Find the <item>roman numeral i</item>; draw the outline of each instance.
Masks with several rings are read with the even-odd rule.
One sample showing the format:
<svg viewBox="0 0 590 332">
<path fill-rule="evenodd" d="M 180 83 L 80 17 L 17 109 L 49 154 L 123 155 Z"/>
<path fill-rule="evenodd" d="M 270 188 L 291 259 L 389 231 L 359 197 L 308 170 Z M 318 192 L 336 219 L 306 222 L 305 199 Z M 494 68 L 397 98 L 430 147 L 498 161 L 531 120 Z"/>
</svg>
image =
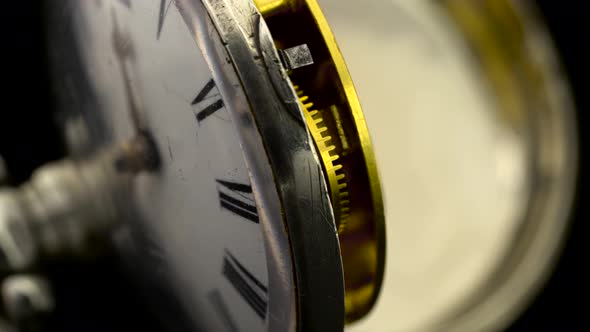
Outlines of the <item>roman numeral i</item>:
<svg viewBox="0 0 590 332">
<path fill-rule="evenodd" d="M 230 252 L 226 250 L 223 261 L 222 272 L 223 276 L 228 280 L 235 289 L 261 319 L 265 319 L 268 302 L 267 297 L 268 290 L 266 286 L 264 285 L 249 272 Z"/>
<path fill-rule="evenodd" d="M 252 197 L 252 187 L 249 185 L 221 180 L 215 180 L 218 184 L 218 192 L 221 207 L 239 216 L 255 223 L 259 223 L 259 219 L 254 200 Z"/>
<path fill-rule="evenodd" d="M 224 107 L 224 103 L 219 94 L 217 94 L 210 97 L 214 97 L 214 101 L 208 104 L 196 112 L 196 117 L 199 124 L 201 122 L 213 114 L 217 111 Z M 214 80 L 210 79 L 206 85 L 205 85 L 192 102 L 191 105 L 196 106 L 201 106 L 206 99 L 211 99 L 207 97 L 210 93 L 216 86 Z"/>
</svg>

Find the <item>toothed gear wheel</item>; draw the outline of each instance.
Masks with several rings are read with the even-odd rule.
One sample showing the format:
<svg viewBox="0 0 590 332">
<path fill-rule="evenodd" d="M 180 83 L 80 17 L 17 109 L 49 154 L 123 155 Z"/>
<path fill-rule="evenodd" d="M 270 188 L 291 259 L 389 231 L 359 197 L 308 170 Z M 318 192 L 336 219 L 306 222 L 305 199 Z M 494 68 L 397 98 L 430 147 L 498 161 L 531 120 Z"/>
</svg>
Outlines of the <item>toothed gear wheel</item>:
<svg viewBox="0 0 590 332">
<path fill-rule="evenodd" d="M 350 204 L 347 180 L 342 165 L 337 161 L 341 158 L 336 152 L 336 147 L 333 143 L 333 137 L 328 128 L 320 111 L 313 109 L 313 104 L 299 87 L 295 86 L 296 91 L 304 110 L 305 119 L 322 161 L 329 187 L 335 218 L 339 234 L 345 231 L 347 222 L 350 215 Z"/>
</svg>

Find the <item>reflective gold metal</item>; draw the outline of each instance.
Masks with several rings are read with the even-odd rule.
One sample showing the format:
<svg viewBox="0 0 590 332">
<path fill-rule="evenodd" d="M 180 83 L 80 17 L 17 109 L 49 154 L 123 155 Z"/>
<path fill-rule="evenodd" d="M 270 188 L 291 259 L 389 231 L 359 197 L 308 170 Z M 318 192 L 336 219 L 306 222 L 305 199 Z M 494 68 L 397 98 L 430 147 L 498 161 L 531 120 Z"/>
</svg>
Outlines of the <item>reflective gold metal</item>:
<svg viewBox="0 0 590 332">
<path fill-rule="evenodd" d="M 331 132 L 327 127 L 321 112 L 312 108 L 313 104 L 299 87 L 295 86 L 297 93 L 304 108 L 304 113 L 305 119 L 323 164 L 324 173 L 330 189 L 331 203 L 332 203 L 339 234 L 344 233 L 350 212 L 350 204 L 348 186 L 342 164 L 339 163 L 340 155 L 336 153 L 336 147 L 332 142 L 338 139 L 337 133 Z"/>
<path fill-rule="evenodd" d="M 345 280 L 345 306 L 347 323 L 358 320 L 368 313 L 376 301 L 382 283 L 385 260 L 385 226 L 382 196 L 376 162 L 368 130 L 358 97 L 348 70 L 329 26 L 316 0 L 254 0 L 266 21 L 276 45 L 280 50 L 306 43 L 315 61 L 313 65 L 296 69 L 289 76 L 314 104 L 314 109 L 306 112 L 308 126 L 323 162 L 326 181 L 330 187 L 332 202 L 338 223 Z M 323 132 L 330 136 L 330 140 L 324 140 Z M 307 101 L 304 96 L 304 106 Z"/>
</svg>

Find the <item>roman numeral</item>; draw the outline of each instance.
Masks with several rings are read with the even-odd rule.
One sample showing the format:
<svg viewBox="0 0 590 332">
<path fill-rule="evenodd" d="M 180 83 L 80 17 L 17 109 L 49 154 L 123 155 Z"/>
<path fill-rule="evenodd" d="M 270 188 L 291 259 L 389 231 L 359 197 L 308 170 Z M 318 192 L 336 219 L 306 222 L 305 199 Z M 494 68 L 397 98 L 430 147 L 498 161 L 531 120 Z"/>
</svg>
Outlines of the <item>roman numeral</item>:
<svg viewBox="0 0 590 332">
<path fill-rule="evenodd" d="M 220 109 L 224 107 L 223 101 L 219 95 L 215 95 L 216 99 L 213 103 L 210 104 L 201 110 L 196 114 L 197 121 L 200 123 L 208 117 L 213 114 Z M 197 105 L 203 102 L 216 85 L 213 79 L 211 79 L 203 88 L 198 94 L 192 102 L 191 105 Z"/>
<path fill-rule="evenodd" d="M 265 319 L 267 307 L 267 295 L 268 291 L 266 287 L 247 270 L 230 252 L 226 250 L 223 262 L 222 273 L 241 296 L 245 300 L 261 319 Z"/>
<path fill-rule="evenodd" d="M 159 40 L 162 31 L 166 16 L 171 5 L 173 1 L 174 0 L 161 0 L 160 3 L 160 8 L 158 18 L 157 39 Z"/>
<path fill-rule="evenodd" d="M 238 330 L 236 323 L 233 320 L 230 313 L 226 303 L 224 301 L 218 289 L 216 289 L 208 293 L 208 297 L 207 295 L 209 301 L 220 317 L 222 322 L 225 324 L 227 331 L 233 332 L 237 332 Z"/>
<path fill-rule="evenodd" d="M 252 186 L 233 182 L 220 180 L 216 180 L 219 186 L 218 187 L 219 198 L 221 207 L 237 215 L 255 223 L 259 223 L 259 219 L 254 200 L 252 197 Z"/>
</svg>

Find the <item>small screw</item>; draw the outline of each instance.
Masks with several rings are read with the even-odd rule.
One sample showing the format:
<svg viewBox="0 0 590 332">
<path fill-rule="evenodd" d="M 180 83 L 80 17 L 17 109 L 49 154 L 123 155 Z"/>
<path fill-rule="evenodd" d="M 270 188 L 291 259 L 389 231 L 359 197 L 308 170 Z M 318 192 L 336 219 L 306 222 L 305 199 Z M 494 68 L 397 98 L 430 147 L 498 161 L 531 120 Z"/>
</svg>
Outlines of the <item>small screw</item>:
<svg viewBox="0 0 590 332">
<path fill-rule="evenodd" d="M 282 50 L 279 50 L 280 58 L 286 70 L 294 70 L 306 66 L 312 65 L 314 62 L 311 52 L 307 44 L 304 44 Z"/>
</svg>

